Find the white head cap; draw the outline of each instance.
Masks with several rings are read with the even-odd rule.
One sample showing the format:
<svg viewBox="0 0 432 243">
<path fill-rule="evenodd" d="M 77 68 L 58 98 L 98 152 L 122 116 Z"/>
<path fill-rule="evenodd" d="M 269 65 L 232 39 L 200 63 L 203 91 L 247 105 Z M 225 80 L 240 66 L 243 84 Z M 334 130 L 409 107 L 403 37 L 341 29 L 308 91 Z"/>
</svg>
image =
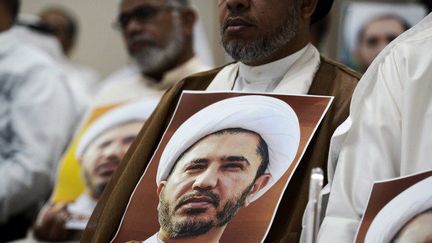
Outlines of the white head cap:
<svg viewBox="0 0 432 243">
<path fill-rule="evenodd" d="M 275 184 L 286 171 L 297 154 L 300 138 L 300 128 L 298 119 L 293 109 L 286 103 L 279 99 L 267 96 L 251 95 L 225 99 L 215 103 L 202 109 L 187 120 L 177 129 L 166 146 L 161 156 L 157 172 L 156 183 L 159 184 L 162 180 L 166 180 L 180 155 L 195 143 L 205 136 L 218 131 L 231 128 L 240 128 L 252 131 L 260 135 L 267 144 L 269 152 L 269 163 L 266 172 L 272 175 L 267 185 L 260 190 L 251 200 L 251 202 L 257 199 Z"/>
<path fill-rule="evenodd" d="M 394 198 L 377 214 L 369 228 L 365 239 L 365 243 L 383 243 L 390 242 L 405 224 L 419 214 L 424 212 L 432 208 L 432 176 L 413 185 Z"/>
<path fill-rule="evenodd" d="M 127 104 L 123 105 L 105 113 L 91 124 L 85 132 L 81 138 L 77 146 L 76 153 L 76 158 L 80 158 L 83 154 L 87 148 L 90 143 L 105 131 L 110 128 L 126 123 L 136 121 L 140 121 L 144 122 L 152 113 L 159 101 L 159 99 L 146 99 L 140 101 Z"/>
</svg>

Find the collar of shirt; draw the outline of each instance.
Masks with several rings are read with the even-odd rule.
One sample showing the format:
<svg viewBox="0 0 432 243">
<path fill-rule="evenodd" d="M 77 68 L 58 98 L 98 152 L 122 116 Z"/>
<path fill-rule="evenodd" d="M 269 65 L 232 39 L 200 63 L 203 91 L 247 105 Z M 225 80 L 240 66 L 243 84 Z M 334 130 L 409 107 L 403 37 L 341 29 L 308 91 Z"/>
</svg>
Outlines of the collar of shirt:
<svg viewBox="0 0 432 243">
<path fill-rule="evenodd" d="M 292 66 L 305 52 L 308 46 L 307 44 L 305 47 L 298 51 L 293 54 L 286 57 L 270 63 L 258 66 L 249 66 L 243 63 L 239 63 L 239 67 L 238 76 L 235 82 L 234 90 L 251 91 L 257 90 L 270 91 L 274 89 L 279 83 L 283 78 L 284 76 Z"/>
<path fill-rule="evenodd" d="M 321 59 L 319 51 L 310 43 L 304 48 L 295 54 L 290 67 L 284 68 L 285 72 L 280 80 L 273 81 L 266 80 L 271 84 L 260 86 L 256 86 L 250 85 L 243 87 L 236 82 L 239 77 L 239 71 L 241 63 L 237 62 L 226 66 L 221 70 L 218 73 L 206 90 L 209 91 L 225 91 L 230 90 L 246 92 L 271 92 L 288 94 L 307 94 L 308 91 L 313 81 L 315 74 L 319 67 Z M 266 71 L 264 75 L 269 75 L 270 71 Z"/>
</svg>

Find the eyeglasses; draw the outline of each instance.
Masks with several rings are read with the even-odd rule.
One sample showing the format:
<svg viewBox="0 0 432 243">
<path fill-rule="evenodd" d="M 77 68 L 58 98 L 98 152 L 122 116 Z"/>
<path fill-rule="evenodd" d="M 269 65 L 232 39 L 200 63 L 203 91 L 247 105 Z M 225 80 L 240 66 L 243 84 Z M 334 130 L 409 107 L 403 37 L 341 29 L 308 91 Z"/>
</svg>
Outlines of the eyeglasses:
<svg viewBox="0 0 432 243">
<path fill-rule="evenodd" d="M 117 20 L 113 25 L 114 28 L 120 30 L 125 30 L 131 20 L 135 20 L 144 23 L 148 22 L 155 17 L 162 11 L 166 11 L 175 9 L 180 8 L 177 6 L 141 6 L 128 13 L 124 13 L 120 14 Z"/>
</svg>

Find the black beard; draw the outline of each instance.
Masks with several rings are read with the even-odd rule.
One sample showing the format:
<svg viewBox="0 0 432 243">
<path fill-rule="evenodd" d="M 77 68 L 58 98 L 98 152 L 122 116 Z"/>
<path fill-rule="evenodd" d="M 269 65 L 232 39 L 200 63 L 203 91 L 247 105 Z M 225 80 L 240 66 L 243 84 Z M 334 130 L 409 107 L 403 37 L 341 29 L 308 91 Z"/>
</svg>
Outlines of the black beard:
<svg viewBox="0 0 432 243">
<path fill-rule="evenodd" d="M 287 18 L 283 24 L 278 28 L 274 30 L 271 34 L 265 36 L 261 36 L 255 40 L 237 41 L 234 40 L 230 41 L 226 41 L 223 37 L 224 35 L 222 27 L 221 34 L 222 44 L 227 54 L 229 54 L 234 60 L 239 61 L 246 64 L 268 57 L 279 50 L 296 36 L 298 28 L 298 15 L 297 11 L 294 5 Z"/>
<path fill-rule="evenodd" d="M 216 213 L 217 223 L 213 220 L 190 220 L 183 222 L 173 222 L 174 217 L 174 212 L 170 208 L 170 204 L 166 202 L 164 192 L 162 192 L 158 208 L 158 213 L 159 223 L 162 229 L 168 234 L 170 238 L 175 239 L 201 235 L 208 232 L 215 227 L 221 227 L 227 224 L 237 213 L 242 206 L 243 206 L 248 195 L 253 186 L 253 183 L 242 192 L 241 196 L 228 201 L 225 205 L 222 210 Z M 207 209 L 191 209 L 184 212 L 190 216 L 195 216 L 205 212 Z M 202 194 L 213 193 L 206 190 L 206 192 L 200 192 L 197 194 Z"/>
</svg>

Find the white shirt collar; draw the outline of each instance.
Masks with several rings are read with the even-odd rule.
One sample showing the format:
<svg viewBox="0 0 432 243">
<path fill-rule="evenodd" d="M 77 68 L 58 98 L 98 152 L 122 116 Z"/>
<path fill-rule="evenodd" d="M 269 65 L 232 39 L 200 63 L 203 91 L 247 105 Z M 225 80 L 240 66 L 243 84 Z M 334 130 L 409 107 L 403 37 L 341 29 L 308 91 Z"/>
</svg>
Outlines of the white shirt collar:
<svg viewBox="0 0 432 243">
<path fill-rule="evenodd" d="M 247 82 L 242 78 L 240 78 L 239 72 L 241 63 L 238 62 L 224 67 L 215 77 L 207 89 L 209 91 L 223 91 L 230 90 L 246 92 L 272 92 L 296 94 L 306 94 L 311 86 L 314 76 L 320 65 L 320 55 L 318 51 L 310 42 L 309 44 L 299 51 L 287 57 L 272 63 L 253 68 L 254 71 L 264 69 L 259 77 L 264 77 L 266 81 L 262 82 Z M 278 78 L 281 74 L 282 71 L 282 77 Z M 265 68 L 269 68 L 269 70 L 265 70 Z M 283 63 L 284 66 L 280 67 Z M 275 74 L 272 72 L 278 72 Z"/>
<path fill-rule="evenodd" d="M 265 82 L 269 82 L 269 80 L 281 80 L 298 58 L 303 55 L 306 50 L 308 45 L 305 46 L 305 47 L 291 55 L 270 63 L 258 66 L 249 66 L 243 63 L 239 63 L 239 78 L 245 80 L 245 82 L 252 84 L 253 83 Z"/>
</svg>

